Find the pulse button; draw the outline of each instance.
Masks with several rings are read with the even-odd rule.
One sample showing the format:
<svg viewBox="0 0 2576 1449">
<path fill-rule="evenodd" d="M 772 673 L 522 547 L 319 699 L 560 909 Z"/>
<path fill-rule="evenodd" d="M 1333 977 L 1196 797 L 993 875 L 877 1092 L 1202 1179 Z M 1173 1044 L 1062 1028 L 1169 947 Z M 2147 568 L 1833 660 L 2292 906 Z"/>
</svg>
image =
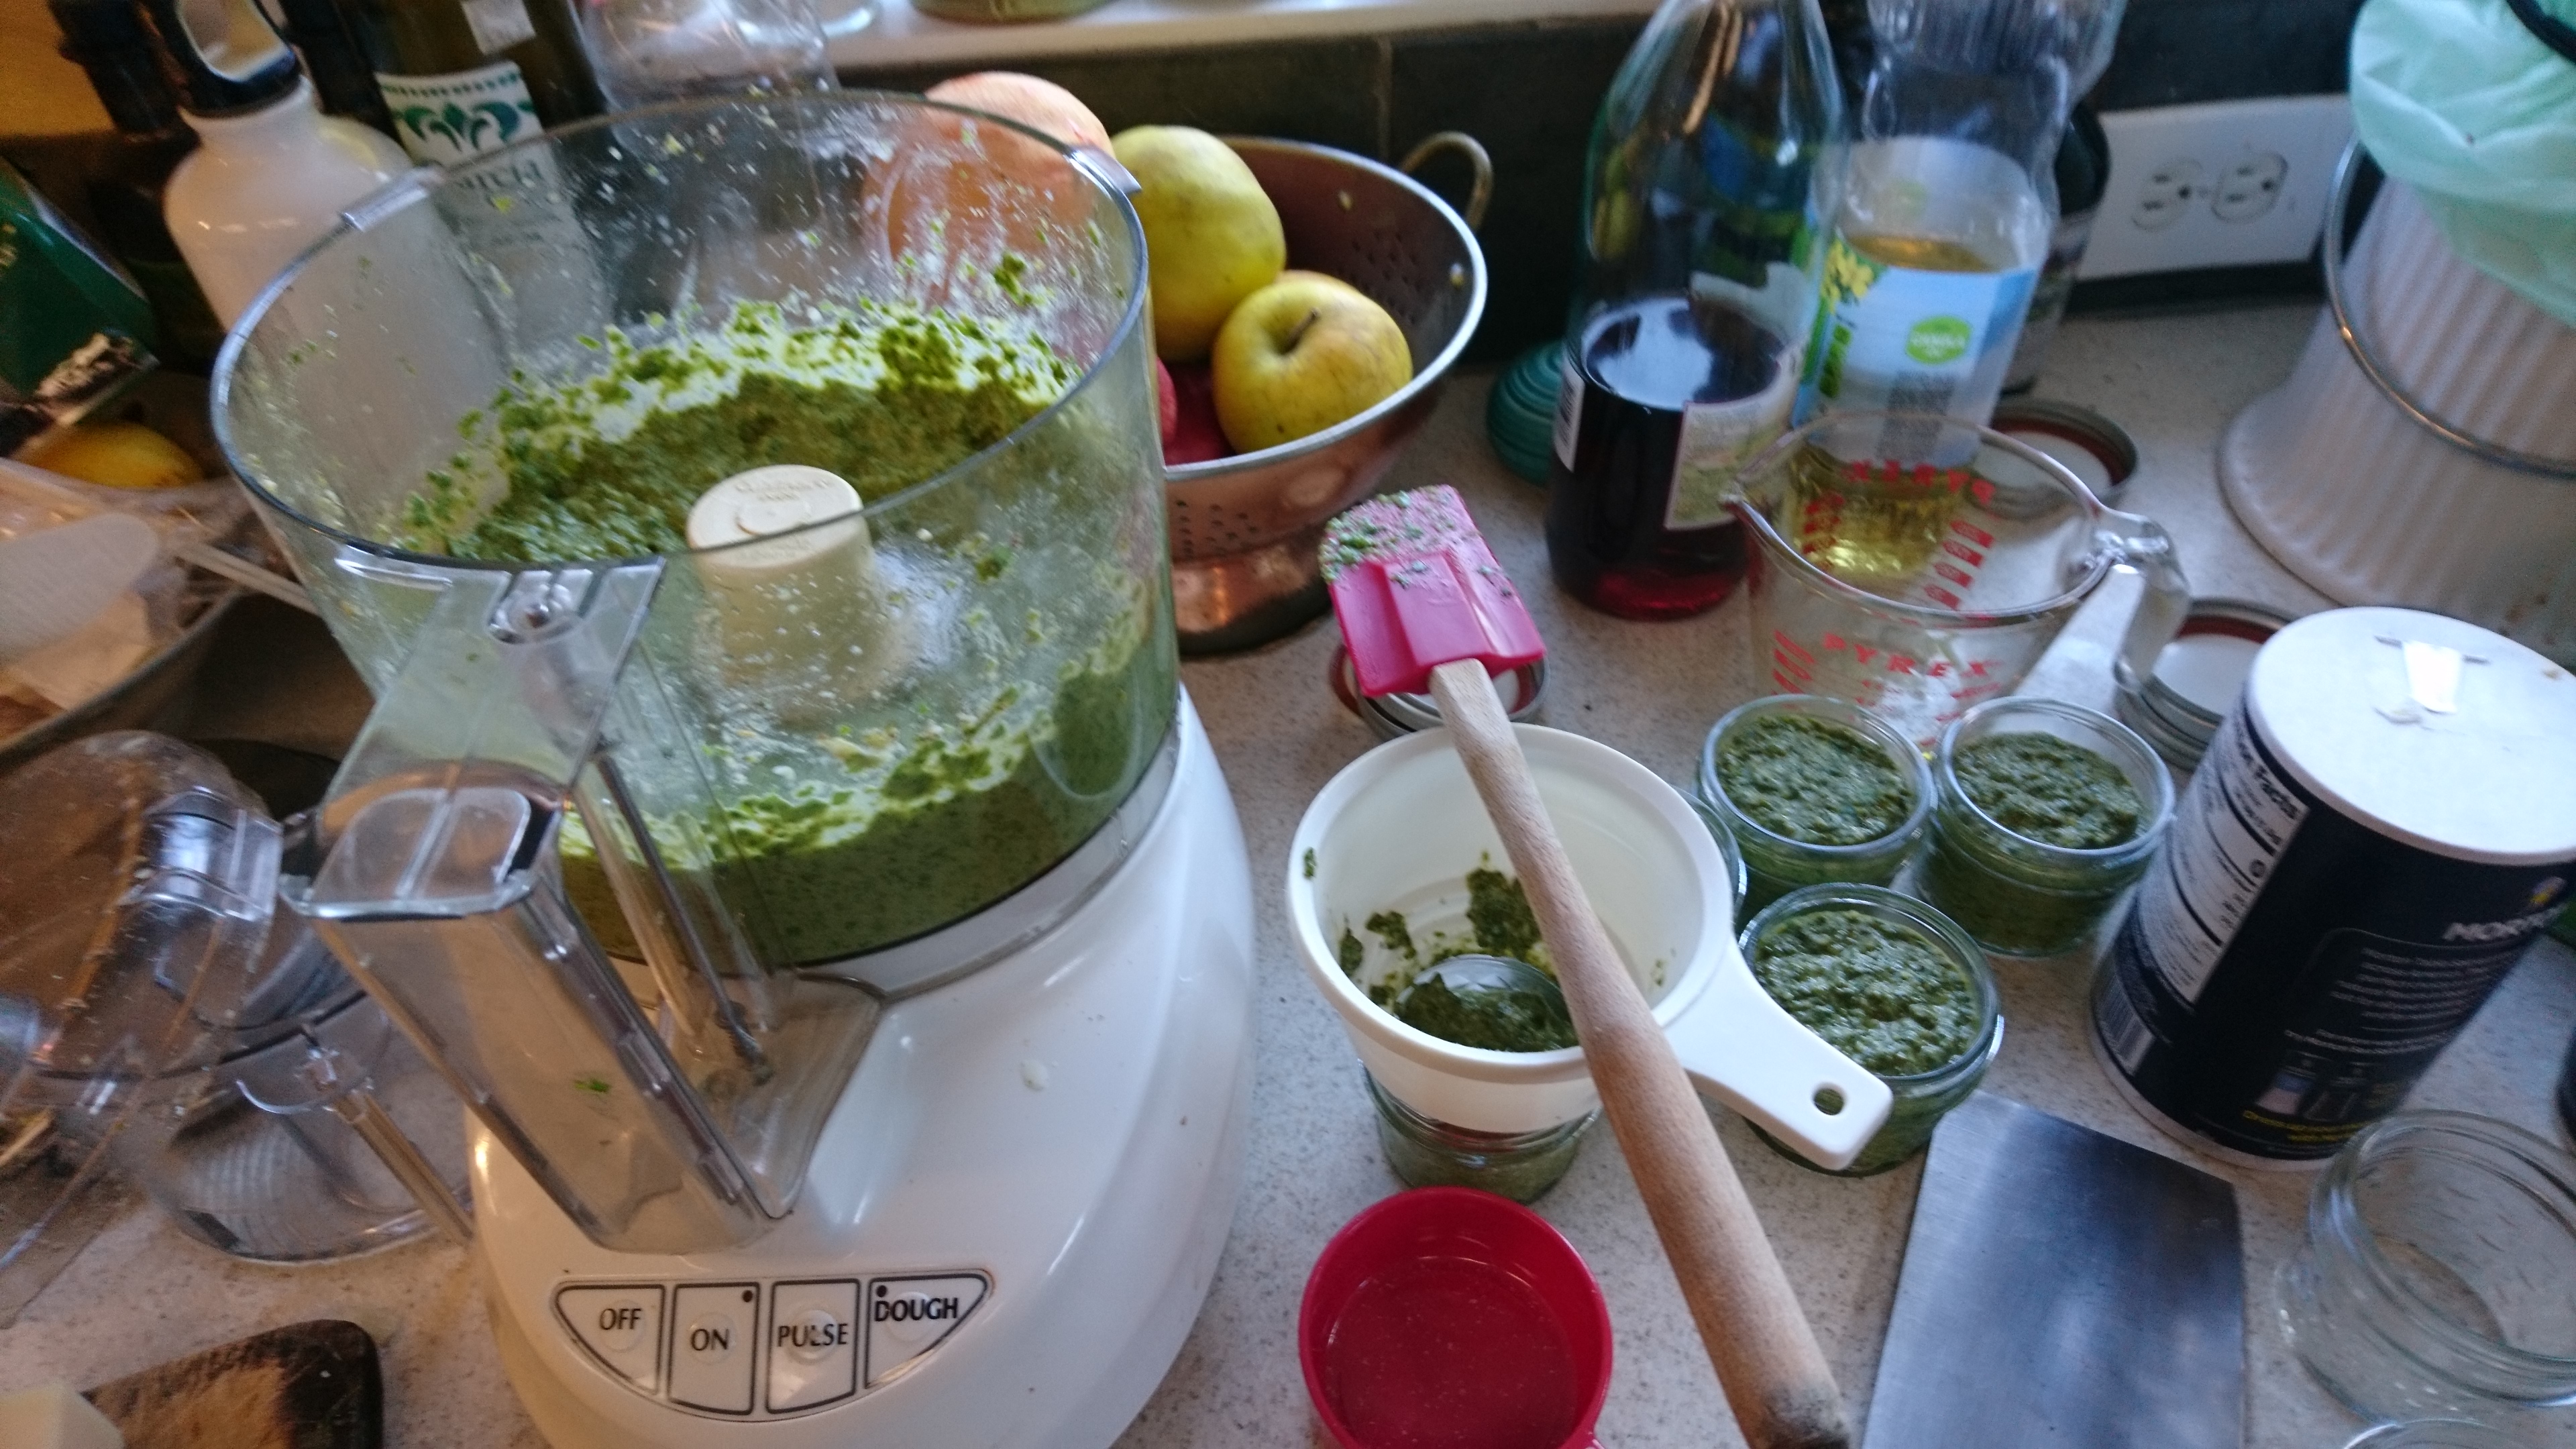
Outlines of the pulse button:
<svg viewBox="0 0 2576 1449">
<path fill-rule="evenodd" d="M 778 1283 L 771 1289 L 767 1407 L 772 1414 L 811 1408 L 854 1395 L 858 1387 L 859 1334 L 856 1326 L 860 1284 L 855 1280 Z"/>
</svg>

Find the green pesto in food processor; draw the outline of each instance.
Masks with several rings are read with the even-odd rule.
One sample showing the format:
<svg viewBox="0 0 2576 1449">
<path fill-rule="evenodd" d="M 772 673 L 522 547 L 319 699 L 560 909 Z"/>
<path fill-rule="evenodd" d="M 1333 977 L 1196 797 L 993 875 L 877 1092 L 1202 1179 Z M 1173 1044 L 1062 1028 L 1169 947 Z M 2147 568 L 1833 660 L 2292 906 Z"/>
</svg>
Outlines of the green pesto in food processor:
<svg viewBox="0 0 2576 1449">
<path fill-rule="evenodd" d="M 795 462 L 835 473 L 871 503 L 944 471 L 1007 436 L 1055 400 L 1073 380 L 1073 369 L 1033 337 L 1013 337 L 972 318 L 872 303 L 793 327 L 775 305 L 746 303 L 718 333 L 638 347 L 617 330 L 583 343 L 603 354 L 606 367 L 576 383 L 549 386 L 516 373 L 489 407 L 460 420 L 462 451 L 413 498 L 395 542 L 420 552 L 507 563 L 639 557 L 683 551 L 689 508 L 712 485 L 749 468 Z M 506 491 L 487 508 L 467 482 L 479 454 L 497 460 Z"/>
<path fill-rule="evenodd" d="M 719 802 L 714 818 L 666 822 L 675 809 L 646 807 L 666 863 L 706 874 L 767 960 L 796 963 L 841 959 L 931 930 L 1009 893 L 1064 857 L 1114 811 L 1172 720 L 1173 660 L 1153 607 L 1104 560 L 1098 577 L 1056 580 L 1053 592 L 1014 573 L 1014 549 L 977 532 L 906 528 L 875 546 L 881 576 L 903 550 L 901 581 L 881 579 L 892 611 L 941 607 L 949 644 L 1014 668 L 935 664 L 940 706 L 926 689 L 824 706 L 825 719 L 790 718 L 769 702 L 723 694 L 724 662 L 702 641 L 645 639 L 712 697 L 703 712 L 721 728 L 696 750 Z M 465 448 L 412 499 L 398 543 L 426 552 L 515 563 L 683 553 L 689 509 L 709 487 L 747 469 L 789 461 L 835 472 L 873 504 L 947 471 L 1014 432 L 1065 392 L 1076 371 L 1037 339 L 960 316 L 865 302 L 795 326 L 772 304 L 743 304 L 723 328 L 639 348 L 615 332 L 598 342 L 602 371 L 554 386 L 517 374 L 492 405 L 460 422 Z M 567 893 L 611 951 L 637 953 L 586 834 L 568 826 L 561 847 Z M 1035 500 L 1058 479 L 1119 466 L 1115 459 L 1043 457 L 1022 470 Z M 1008 642 L 971 652 L 979 634 Z"/>
<path fill-rule="evenodd" d="M 1858 910 L 1827 910 L 1798 914 L 1766 931 L 1756 943 L 1748 964 L 1762 987 L 1790 1014 L 1862 1066 L 1881 1077 L 1906 1077 L 1932 1071 L 1960 1057 L 1975 1045 L 1981 1028 L 1979 999 L 1973 984 L 1936 944 L 1915 931 Z"/>
</svg>

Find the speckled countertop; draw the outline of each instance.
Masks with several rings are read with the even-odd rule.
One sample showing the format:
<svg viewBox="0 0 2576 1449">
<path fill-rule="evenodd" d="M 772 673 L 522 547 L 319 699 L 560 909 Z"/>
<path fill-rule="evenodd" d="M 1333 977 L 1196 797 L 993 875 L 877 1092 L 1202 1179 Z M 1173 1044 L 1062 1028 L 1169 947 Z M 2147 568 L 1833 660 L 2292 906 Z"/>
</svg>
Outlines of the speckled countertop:
<svg viewBox="0 0 2576 1449">
<path fill-rule="evenodd" d="M 0 1340 L 0 1390 L 58 1377 L 86 1385 L 289 1320 L 341 1315 L 367 1325 L 384 1347 L 390 1445 L 501 1449 L 540 1442 L 503 1381 L 470 1262 L 459 1250 L 428 1244 L 345 1265 L 283 1271 L 231 1263 L 138 1210 L 95 1241 Z M 1294 963 L 1274 892 L 1260 889 L 1256 1083 L 1244 1197 L 1212 1291 L 1181 1357 L 1126 1437 L 1122 1449 L 1317 1443 L 1292 1348 L 1296 1302 L 1312 1258 L 1341 1222 L 1397 1186 L 1381 1163 L 1359 1070 L 1337 1023 Z M 1546 723 L 1602 739 L 1686 788 L 1703 732 L 1721 711 L 1757 693 L 1739 604 L 1682 624 L 1636 625 L 1584 611 L 1545 586 L 1539 492 L 1504 473 L 1481 440 L 1485 377 L 1462 376 L 1390 484 L 1459 485 L 1505 566 L 1527 584 L 1552 656 Z M 2071 322 L 2058 340 L 2043 392 L 2099 408 L 2132 431 L 2143 465 L 2124 506 L 2158 517 L 2172 532 L 2197 589 L 2303 610 L 2321 605 L 2236 528 L 2213 482 L 2212 444 L 2238 406 L 2285 376 L 2315 313 L 2299 305 L 2165 319 Z M 2012 1028 L 1987 1088 L 2211 1170 L 2237 1183 L 2247 1252 L 2249 1447 L 2328 1449 L 2360 1427 L 2302 1375 L 2275 1327 L 2272 1273 L 2297 1244 L 2309 1175 L 2241 1171 L 2195 1156 L 2126 1108 L 2093 1062 L 2082 1009 L 2087 961 L 2004 963 L 1999 972 Z M 1539 1210 L 1562 1228 L 1599 1274 L 1616 1328 L 1616 1370 L 1600 1436 L 1607 1446 L 1740 1444 L 1612 1138 L 1600 1131 Z M 1920 1177 L 1919 1163 L 1861 1182 L 1822 1177 L 1778 1159 L 1729 1116 L 1720 1128 L 1857 1415 L 1865 1415 Z M 1333 633 L 1321 625 L 1261 652 L 1185 669 L 1242 813 L 1258 887 L 1282 878 L 1288 837 L 1310 795 L 1373 740 L 1325 687 Z M 2557 1138 L 2548 1092 L 2576 1021 L 2576 956 L 2544 941 L 2512 975 L 2415 1093 L 2414 1104 L 2481 1111 Z M 2103 639 L 2127 600 L 2115 585 L 2085 611 L 2033 680 L 2034 690 L 2101 705 L 2109 696 Z M 278 742 L 330 747 L 362 700 L 299 698 L 291 716 L 261 710 Z M 1966 1343 L 1960 1371 L 2011 1374 Z"/>
</svg>

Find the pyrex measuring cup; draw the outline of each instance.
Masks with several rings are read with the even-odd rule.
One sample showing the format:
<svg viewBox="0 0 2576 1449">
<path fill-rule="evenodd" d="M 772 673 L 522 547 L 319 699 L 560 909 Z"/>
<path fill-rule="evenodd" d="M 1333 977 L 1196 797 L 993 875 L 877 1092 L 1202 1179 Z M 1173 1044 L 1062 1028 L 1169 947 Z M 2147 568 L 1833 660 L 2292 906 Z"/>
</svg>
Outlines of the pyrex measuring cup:
<svg viewBox="0 0 2576 1449">
<path fill-rule="evenodd" d="M 1925 746 L 1973 704 L 2013 690 L 2087 597 L 2117 569 L 2134 570 L 2147 585 L 2115 661 L 2120 683 L 2134 689 L 2175 634 L 2189 602 L 2189 589 L 2165 530 L 2149 519 L 2108 509 L 2064 466 L 2008 435 L 1929 413 L 1843 413 L 1824 416 L 1784 435 L 1738 474 L 1735 507 L 1756 540 L 1748 584 L 1754 647 L 1781 691 L 1827 695 L 1871 707 Z"/>
</svg>

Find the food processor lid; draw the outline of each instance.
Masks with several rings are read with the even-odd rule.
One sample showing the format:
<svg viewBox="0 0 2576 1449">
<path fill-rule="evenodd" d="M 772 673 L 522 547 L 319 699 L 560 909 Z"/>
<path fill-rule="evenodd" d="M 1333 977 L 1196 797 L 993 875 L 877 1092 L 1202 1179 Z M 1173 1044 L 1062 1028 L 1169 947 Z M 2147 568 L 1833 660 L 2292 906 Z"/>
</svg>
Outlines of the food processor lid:
<svg viewBox="0 0 2576 1449">
<path fill-rule="evenodd" d="M 11 845 L 0 857 L 0 1085 L 19 1079 L 135 1080 L 165 1076 L 203 1062 L 244 1016 L 276 1016 L 258 1002 L 309 997 L 312 983 L 284 979 L 304 971 L 310 952 L 266 953 L 279 855 L 280 829 L 211 756 L 170 738 L 141 731 L 91 736 L 53 751 L 0 782 L 0 830 Z M 258 971 L 266 954 L 297 969 Z"/>
</svg>

